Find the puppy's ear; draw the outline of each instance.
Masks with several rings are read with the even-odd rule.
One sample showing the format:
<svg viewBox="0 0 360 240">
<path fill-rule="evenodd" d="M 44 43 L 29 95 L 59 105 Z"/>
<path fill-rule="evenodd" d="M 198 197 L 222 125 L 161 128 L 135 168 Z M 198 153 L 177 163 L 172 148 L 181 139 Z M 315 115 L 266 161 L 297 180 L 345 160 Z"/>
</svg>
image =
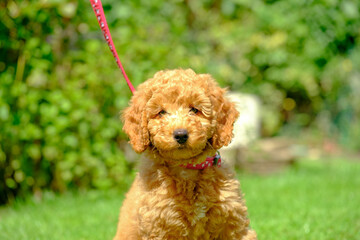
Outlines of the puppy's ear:
<svg viewBox="0 0 360 240">
<path fill-rule="evenodd" d="M 211 140 L 211 144 L 215 149 L 219 149 L 224 146 L 227 146 L 231 141 L 233 137 L 233 125 L 236 119 L 238 118 L 239 114 L 235 107 L 235 104 L 229 101 L 225 96 L 226 90 L 221 88 L 214 82 L 211 88 L 210 98 L 214 107 L 214 111 L 216 124 L 215 131 Z"/>
<path fill-rule="evenodd" d="M 123 129 L 130 139 L 130 143 L 135 151 L 135 152 L 140 153 L 146 150 L 150 143 L 148 130 L 147 127 L 147 115 L 145 111 L 145 107 L 148 99 L 146 95 L 141 91 L 136 91 L 134 95 L 130 101 L 130 106 L 123 111 L 122 117 L 123 123 L 124 121 Z"/>
</svg>

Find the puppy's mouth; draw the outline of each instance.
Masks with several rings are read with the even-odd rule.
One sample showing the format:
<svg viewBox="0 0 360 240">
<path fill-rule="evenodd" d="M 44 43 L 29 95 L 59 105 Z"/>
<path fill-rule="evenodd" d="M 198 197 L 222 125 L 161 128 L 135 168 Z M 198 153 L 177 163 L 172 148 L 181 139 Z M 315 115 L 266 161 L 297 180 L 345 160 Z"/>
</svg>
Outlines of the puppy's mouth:
<svg viewBox="0 0 360 240">
<path fill-rule="evenodd" d="M 177 160 L 175 161 L 187 160 L 193 158 L 194 158 L 199 155 L 203 152 L 203 150 L 193 151 L 186 148 L 178 148 L 178 149 L 171 151 L 158 151 L 158 152 L 160 156 L 169 160 Z"/>
<path fill-rule="evenodd" d="M 177 149 L 182 150 L 187 148 L 186 144 L 179 144 L 177 148 Z"/>
<path fill-rule="evenodd" d="M 207 142 L 206 136 L 202 134 L 198 134 L 191 132 L 186 129 L 179 128 L 172 131 L 171 134 L 165 135 L 157 135 L 153 136 L 150 140 L 152 144 L 153 148 L 160 156 L 169 160 L 184 160 L 188 159 L 193 158 L 202 153 L 206 147 Z"/>
<path fill-rule="evenodd" d="M 179 144 L 175 147 L 171 149 L 164 149 L 158 148 L 154 145 L 154 151 L 156 148 L 156 151 L 160 156 L 169 160 L 174 160 L 178 161 L 191 159 L 192 158 L 196 158 L 196 156 L 200 155 L 207 147 L 207 145 L 202 146 L 198 146 L 195 148 L 190 147 L 188 144 L 184 143 L 185 144 Z"/>
</svg>

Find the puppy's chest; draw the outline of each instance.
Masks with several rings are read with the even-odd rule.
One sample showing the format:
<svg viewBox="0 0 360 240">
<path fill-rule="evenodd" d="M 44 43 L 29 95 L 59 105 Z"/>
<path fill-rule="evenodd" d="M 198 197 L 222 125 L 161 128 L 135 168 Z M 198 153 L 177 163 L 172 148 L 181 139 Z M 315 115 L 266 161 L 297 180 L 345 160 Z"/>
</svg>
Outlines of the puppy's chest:
<svg viewBox="0 0 360 240">
<path fill-rule="evenodd" d="M 227 212 L 229 208 L 226 205 L 228 201 L 224 195 L 224 185 L 216 181 L 191 181 L 173 180 L 167 181 L 162 181 L 158 188 L 153 190 L 151 194 L 152 198 L 145 197 L 147 204 L 146 210 L 156 214 L 151 214 L 144 212 L 142 220 L 151 222 L 151 226 L 160 226 L 168 228 L 180 230 L 180 235 L 188 237 L 188 239 L 216 239 L 219 235 L 223 227 L 226 223 L 226 218 L 229 214 Z"/>
<path fill-rule="evenodd" d="M 187 210 L 183 212 L 184 218 L 188 224 L 190 230 L 189 232 L 195 240 L 200 236 L 204 236 L 204 234 L 209 234 L 213 236 L 216 236 L 220 230 L 222 225 L 226 223 L 224 216 L 226 215 L 224 206 L 224 202 L 220 200 L 219 190 L 214 186 L 209 184 L 205 185 L 197 186 L 193 189 L 192 197 L 190 192 L 188 195 L 183 195 L 185 204 L 187 208 Z"/>
<path fill-rule="evenodd" d="M 192 226 L 198 224 L 200 223 L 198 222 L 207 222 L 208 220 L 208 214 L 209 210 L 218 205 L 217 200 L 217 199 L 212 196 L 205 194 L 206 190 L 207 189 L 203 189 L 196 187 L 193 191 L 183 196 L 185 204 L 187 205 L 188 209 L 185 213 L 187 219 L 188 219 Z"/>
<path fill-rule="evenodd" d="M 189 222 L 193 226 L 203 223 L 207 223 L 212 220 L 212 216 L 216 212 L 222 211 L 221 210 L 222 201 L 220 199 L 220 186 L 213 182 L 202 181 L 197 183 L 190 183 L 188 188 L 187 188 L 182 192 L 178 192 L 178 195 L 174 196 L 182 199 L 181 202 L 187 210 L 184 213 L 185 217 Z M 178 189 L 182 189 L 176 186 L 174 186 Z M 217 209 L 217 211 L 213 210 Z"/>
</svg>

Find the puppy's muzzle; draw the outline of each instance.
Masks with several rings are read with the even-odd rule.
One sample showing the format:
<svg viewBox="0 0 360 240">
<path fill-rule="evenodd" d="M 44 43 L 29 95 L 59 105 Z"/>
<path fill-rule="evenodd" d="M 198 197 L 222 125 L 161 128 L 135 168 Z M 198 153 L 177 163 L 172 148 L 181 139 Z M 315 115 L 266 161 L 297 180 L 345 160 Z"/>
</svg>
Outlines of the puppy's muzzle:
<svg viewBox="0 0 360 240">
<path fill-rule="evenodd" d="M 189 137 L 188 132 L 186 129 L 176 129 L 175 131 L 174 129 L 173 135 L 174 139 L 180 144 L 183 144 L 187 142 L 185 141 L 187 141 Z"/>
</svg>

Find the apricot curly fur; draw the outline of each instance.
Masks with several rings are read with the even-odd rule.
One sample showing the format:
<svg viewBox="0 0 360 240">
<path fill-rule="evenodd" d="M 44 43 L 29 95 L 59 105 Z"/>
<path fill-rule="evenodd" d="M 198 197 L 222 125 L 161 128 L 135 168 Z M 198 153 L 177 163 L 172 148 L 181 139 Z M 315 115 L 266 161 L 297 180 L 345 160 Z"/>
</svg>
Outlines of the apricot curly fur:
<svg viewBox="0 0 360 240">
<path fill-rule="evenodd" d="M 181 240 L 253 240 L 257 239 L 254 231 L 249 229 L 249 221 L 246 207 L 239 189 L 240 185 L 229 168 L 224 165 L 220 168 L 212 167 L 201 170 L 186 169 L 181 166 L 188 163 L 199 163 L 204 161 L 206 157 L 215 155 L 217 150 L 230 143 L 233 136 L 232 132 L 234 122 L 239 114 L 232 103 L 227 100 L 224 95 L 226 90 L 219 87 L 209 74 L 197 74 L 190 69 L 184 70 L 183 69 L 160 71 L 152 78 L 140 85 L 130 102 L 130 106 L 123 112 L 124 130 L 130 139 L 130 144 L 137 153 L 145 152 L 145 157 L 139 165 L 139 171 L 131 188 L 127 194 L 121 209 L 117 231 L 114 240 L 158 240 L 163 239 L 170 240 L 174 239 Z M 186 130 L 187 139 L 183 142 L 177 140 L 174 134 L 178 129 Z"/>
</svg>

